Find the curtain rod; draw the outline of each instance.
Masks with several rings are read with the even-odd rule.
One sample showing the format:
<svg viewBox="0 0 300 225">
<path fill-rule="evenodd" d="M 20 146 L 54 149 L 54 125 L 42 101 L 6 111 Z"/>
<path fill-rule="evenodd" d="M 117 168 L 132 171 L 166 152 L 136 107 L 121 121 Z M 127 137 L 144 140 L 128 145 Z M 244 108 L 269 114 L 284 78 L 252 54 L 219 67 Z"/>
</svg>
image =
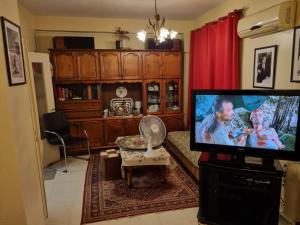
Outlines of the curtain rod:
<svg viewBox="0 0 300 225">
<path fill-rule="evenodd" d="M 40 29 L 36 29 L 35 32 L 36 34 L 40 32 L 43 33 L 41 32 L 58 33 L 74 33 L 91 34 L 116 34 L 116 32 L 110 31 L 79 31 L 63 30 L 48 30 Z M 127 33 L 131 35 L 136 35 L 136 33 L 132 32 Z M 179 32 L 178 34 L 180 35 L 184 34 Z"/>
<path fill-rule="evenodd" d="M 229 15 L 232 13 L 237 12 L 239 12 L 243 15 L 246 10 L 248 10 L 248 7 L 241 7 L 243 8 L 233 10 L 232 12 L 228 13 L 228 15 L 221 17 L 220 17 L 216 20 L 208 22 L 207 22 L 203 25 L 200 27 L 192 30 L 192 31 L 196 31 L 201 29 L 205 24 L 213 24 L 218 22 L 219 21 L 224 19 Z"/>
</svg>

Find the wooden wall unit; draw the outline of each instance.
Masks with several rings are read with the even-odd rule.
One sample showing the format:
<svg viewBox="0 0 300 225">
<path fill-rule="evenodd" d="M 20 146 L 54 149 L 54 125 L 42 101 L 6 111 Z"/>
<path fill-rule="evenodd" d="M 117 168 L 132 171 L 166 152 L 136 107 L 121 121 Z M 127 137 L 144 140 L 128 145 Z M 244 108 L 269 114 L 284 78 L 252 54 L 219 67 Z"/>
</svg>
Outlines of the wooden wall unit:
<svg viewBox="0 0 300 225">
<path fill-rule="evenodd" d="M 182 76 L 182 55 L 177 52 L 164 52 L 163 55 L 163 70 L 164 78 L 168 79 L 173 78 L 181 78 Z"/>
<path fill-rule="evenodd" d="M 119 86 L 125 86 L 128 91 L 127 97 L 131 97 L 135 101 L 142 101 L 142 111 L 143 115 L 152 114 L 159 116 L 164 122 L 168 131 L 183 130 L 182 89 L 182 53 L 177 51 L 123 50 L 51 50 L 51 59 L 54 69 L 54 91 L 57 92 L 57 87 L 66 87 L 68 93 L 72 88 L 68 89 L 68 85 L 83 85 L 88 92 L 88 86 L 98 87 L 98 98 L 87 98 L 87 93 L 82 94 L 82 100 L 71 100 L 74 98 L 59 99 L 56 92 L 56 109 L 65 111 L 67 117 L 71 123 L 79 123 L 85 127 L 89 136 L 92 149 L 107 148 L 115 145 L 115 141 L 117 136 L 132 135 L 139 134 L 139 123 L 142 116 L 113 117 L 103 118 L 103 109 L 108 107 L 111 98 L 116 98 L 115 93 L 115 89 Z M 70 149 L 72 154 L 86 153 L 84 145 Z M 72 128 L 71 133 L 78 136 L 82 135 L 77 128 Z M 159 110 L 155 111 L 157 107 L 150 105 L 160 104 Z"/>
<path fill-rule="evenodd" d="M 143 73 L 144 79 L 158 79 L 162 78 L 163 73 L 162 66 L 162 56 L 161 52 L 144 52 L 143 55 Z"/>
<path fill-rule="evenodd" d="M 103 51 L 104 52 L 99 52 L 100 65 L 100 69 L 101 73 L 100 74 L 101 80 L 117 80 L 121 79 L 121 63 L 120 52 L 115 52 L 111 51 L 107 52 Z"/>
<path fill-rule="evenodd" d="M 77 69 L 75 57 L 75 53 L 70 51 L 56 51 L 52 53 L 52 57 L 51 57 L 54 67 L 54 76 L 56 80 L 75 80 L 77 77 Z"/>
<path fill-rule="evenodd" d="M 142 53 L 140 52 L 121 52 L 121 61 L 122 75 L 122 79 L 128 80 L 133 79 L 139 80 L 142 79 Z"/>
<path fill-rule="evenodd" d="M 81 52 L 77 52 L 76 57 L 77 61 L 78 75 L 78 79 L 83 80 L 95 80 L 99 79 L 99 73 L 98 56 L 97 52 L 91 51 L 79 51 Z"/>
<path fill-rule="evenodd" d="M 104 133 L 104 141 L 106 146 L 111 146 L 115 145 L 116 138 L 120 136 L 125 136 L 125 129 L 124 122 L 126 122 L 122 119 L 105 119 L 104 122 L 103 127 L 105 132 Z"/>
</svg>

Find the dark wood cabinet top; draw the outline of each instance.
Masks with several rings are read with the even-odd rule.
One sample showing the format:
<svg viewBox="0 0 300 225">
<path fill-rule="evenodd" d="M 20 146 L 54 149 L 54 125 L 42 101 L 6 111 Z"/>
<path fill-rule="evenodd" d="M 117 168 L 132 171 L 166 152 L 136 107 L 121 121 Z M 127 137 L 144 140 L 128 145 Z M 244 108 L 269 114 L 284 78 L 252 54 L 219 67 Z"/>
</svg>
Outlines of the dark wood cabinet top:
<svg viewBox="0 0 300 225">
<path fill-rule="evenodd" d="M 183 52 L 181 51 L 172 50 L 166 49 L 48 49 L 49 51 L 54 52 L 61 52 L 72 51 L 83 52 L 100 51 L 106 52 L 106 51 L 123 52 Z"/>
</svg>

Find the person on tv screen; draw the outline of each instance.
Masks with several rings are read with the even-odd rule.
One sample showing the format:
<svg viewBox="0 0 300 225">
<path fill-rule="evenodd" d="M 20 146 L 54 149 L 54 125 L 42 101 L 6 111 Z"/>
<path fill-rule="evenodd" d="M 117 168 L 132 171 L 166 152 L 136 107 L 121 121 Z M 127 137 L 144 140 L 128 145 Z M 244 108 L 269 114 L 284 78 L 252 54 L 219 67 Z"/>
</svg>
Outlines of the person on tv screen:
<svg viewBox="0 0 300 225">
<path fill-rule="evenodd" d="M 265 148 L 272 149 L 276 150 L 285 148 L 285 145 L 283 145 L 279 138 L 277 133 L 274 128 L 263 128 L 263 126 L 264 114 L 262 110 L 259 109 L 253 110 L 250 115 L 250 121 L 252 122 L 253 128 L 252 132 L 250 133 L 248 138 L 248 142 L 251 148 L 252 147 Z"/>
<path fill-rule="evenodd" d="M 197 131 L 201 133 L 196 136 L 200 137 L 200 142 L 207 143 L 215 144 L 244 146 L 247 138 L 247 134 L 241 134 L 237 139 L 229 138 L 230 134 L 226 131 L 225 126 L 225 122 L 230 122 L 233 118 L 234 113 L 233 109 L 234 107 L 232 101 L 230 97 L 224 96 L 218 96 L 215 100 L 213 106 L 213 115 L 209 115 L 203 120 L 201 128 Z"/>
</svg>

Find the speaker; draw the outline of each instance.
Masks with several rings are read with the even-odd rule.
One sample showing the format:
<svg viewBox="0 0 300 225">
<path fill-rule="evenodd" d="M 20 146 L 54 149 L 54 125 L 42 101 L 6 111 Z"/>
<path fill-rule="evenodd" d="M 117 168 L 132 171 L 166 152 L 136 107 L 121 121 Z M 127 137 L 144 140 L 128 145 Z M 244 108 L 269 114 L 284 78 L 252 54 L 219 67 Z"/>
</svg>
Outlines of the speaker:
<svg viewBox="0 0 300 225">
<path fill-rule="evenodd" d="M 54 49 L 93 49 L 95 48 L 94 43 L 94 37 L 54 37 L 53 39 L 53 43 Z"/>
</svg>

